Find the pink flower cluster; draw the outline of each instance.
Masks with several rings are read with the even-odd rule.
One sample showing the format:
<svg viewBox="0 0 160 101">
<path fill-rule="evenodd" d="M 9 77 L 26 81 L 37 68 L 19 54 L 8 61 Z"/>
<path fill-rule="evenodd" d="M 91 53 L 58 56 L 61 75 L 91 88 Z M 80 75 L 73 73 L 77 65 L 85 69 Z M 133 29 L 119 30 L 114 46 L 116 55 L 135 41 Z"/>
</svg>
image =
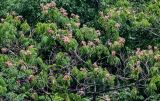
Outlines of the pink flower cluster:
<svg viewBox="0 0 160 101">
<path fill-rule="evenodd" d="M 75 14 L 72 13 L 71 16 L 73 18 L 79 19 L 79 16 Z"/>
<path fill-rule="evenodd" d="M 139 48 L 137 48 L 136 53 L 136 54 L 138 57 L 145 56 L 153 55 L 154 52 L 153 51 L 150 46 L 148 46 L 149 50 L 142 50 Z"/>
<path fill-rule="evenodd" d="M 62 37 L 62 38 L 65 44 L 66 43 L 70 43 L 70 42 L 72 38 L 72 33 L 67 34 L 69 35 L 63 36 Z"/>
<path fill-rule="evenodd" d="M 54 2 L 50 2 L 52 3 L 48 3 L 45 5 L 41 5 L 42 9 L 44 13 L 48 13 L 48 10 L 51 8 L 55 8 L 56 7 L 56 3 Z"/>
<path fill-rule="evenodd" d="M 60 12 L 65 16 L 69 16 L 68 15 L 67 11 L 63 8 L 60 8 Z"/>
<path fill-rule="evenodd" d="M 122 45 L 126 44 L 125 43 L 125 38 L 119 37 L 119 38 L 118 42 Z"/>
<path fill-rule="evenodd" d="M 69 74 L 65 74 L 67 75 L 64 75 L 63 79 L 66 81 L 70 80 L 71 78 L 71 76 Z"/>
<path fill-rule="evenodd" d="M 2 48 L 1 50 L 2 54 L 5 54 L 9 51 L 8 48 Z"/>
<path fill-rule="evenodd" d="M 92 47 L 97 46 L 95 45 L 100 43 L 100 39 L 98 38 L 93 41 L 89 41 L 87 42 L 85 41 L 81 41 L 81 44 L 84 46 L 91 46 Z"/>
<path fill-rule="evenodd" d="M 112 55 L 113 57 L 116 56 L 116 51 L 112 51 Z"/>
<path fill-rule="evenodd" d="M 33 53 L 29 50 L 35 46 L 31 45 L 30 45 L 27 50 L 22 50 L 19 52 L 27 56 L 31 56 L 32 54 Z"/>
<path fill-rule="evenodd" d="M 51 34 L 54 32 L 52 29 L 48 29 L 48 33 Z"/>
<path fill-rule="evenodd" d="M 14 65 L 12 61 L 8 60 L 10 61 L 8 61 L 5 63 L 7 67 L 13 67 L 13 65 Z"/>
<path fill-rule="evenodd" d="M 105 13 L 101 12 L 99 13 L 101 17 L 102 17 L 106 20 L 107 20 L 112 17 L 112 13 L 107 14 L 109 15 L 105 15 L 103 14 Z"/>
</svg>

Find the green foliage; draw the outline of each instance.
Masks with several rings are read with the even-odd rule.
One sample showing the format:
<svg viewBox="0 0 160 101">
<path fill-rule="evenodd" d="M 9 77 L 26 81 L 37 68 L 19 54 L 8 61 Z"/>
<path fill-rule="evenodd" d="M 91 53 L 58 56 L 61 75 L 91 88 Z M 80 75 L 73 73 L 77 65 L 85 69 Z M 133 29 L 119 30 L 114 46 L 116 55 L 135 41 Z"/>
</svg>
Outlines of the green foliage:
<svg viewBox="0 0 160 101">
<path fill-rule="evenodd" d="M 56 63 L 58 66 L 62 66 L 62 69 L 64 65 L 64 67 L 68 65 L 69 65 L 70 61 L 70 58 L 67 56 L 65 56 L 67 55 L 61 52 L 59 52 L 56 56 Z"/>
<path fill-rule="evenodd" d="M 81 41 L 85 41 L 83 40 L 88 41 L 92 41 L 98 37 L 98 34 L 97 34 L 95 29 L 84 27 L 79 30 L 81 31 L 77 31 L 77 33 L 76 34 L 78 39 L 79 37 Z"/>
<path fill-rule="evenodd" d="M 99 5 L 100 7 L 101 3 L 106 2 L 103 0 L 99 1 L 99 2 L 95 0 L 90 0 L 92 1 L 86 0 L 77 0 L 79 1 L 75 0 L 64 0 L 66 1 L 62 0 L 54 0 L 57 4 L 58 7 L 62 7 L 66 9 L 69 13 L 74 13 L 79 15 L 82 16 L 81 22 L 84 23 L 91 21 L 92 21 L 97 17 L 98 13 L 98 12 L 100 8 Z"/>
<path fill-rule="evenodd" d="M 4 0 L 6 1 L 1 1 L 0 8 L 1 6 L 0 11 L 0 16 L 6 16 L 8 12 L 9 13 L 12 13 L 12 11 L 16 11 L 16 13 L 20 14 L 18 15 L 23 15 L 23 17 L 29 21 L 31 23 L 33 23 L 39 20 L 40 19 L 39 17 L 41 13 L 40 12 L 41 8 L 40 7 L 40 3 L 44 1 L 40 0 L 22 0 L 24 1 L 20 0 Z"/>
<path fill-rule="evenodd" d="M 21 28 L 24 33 L 27 33 L 25 32 L 30 31 L 30 27 L 26 21 L 22 24 L 21 23 Z"/>
<path fill-rule="evenodd" d="M 160 88 L 160 70 L 159 27 L 159 21 L 160 1 L 142 0 L 143 1 L 128 0 L 55 0 L 55 2 L 48 0 L 7 0 L 0 3 L 0 15 L 5 15 L 6 17 L 2 18 L 0 24 L 0 100 L 9 101 L 35 100 L 36 101 L 48 101 L 52 100 L 59 101 L 101 101 L 105 100 L 110 101 L 128 101 L 159 100 Z M 18 14 L 17 14 L 11 10 L 15 10 Z M 19 14 L 23 16 L 18 16 Z"/>
<path fill-rule="evenodd" d="M 15 40 L 16 38 L 15 33 L 16 35 L 16 30 L 17 30 L 15 26 L 7 22 L 3 22 L 5 23 L 1 23 L 0 26 L 0 41 L 1 45 L 3 45 L 4 47 L 4 45 L 9 47 Z"/>
<path fill-rule="evenodd" d="M 57 28 L 56 24 L 52 23 L 48 24 L 50 23 L 39 23 L 37 24 L 36 33 L 39 34 L 45 34 L 43 35 L 48 34 L 53 34 L 57 32 Z M 51 30 L 51 32 L 48 31 Z"/>
</svg>

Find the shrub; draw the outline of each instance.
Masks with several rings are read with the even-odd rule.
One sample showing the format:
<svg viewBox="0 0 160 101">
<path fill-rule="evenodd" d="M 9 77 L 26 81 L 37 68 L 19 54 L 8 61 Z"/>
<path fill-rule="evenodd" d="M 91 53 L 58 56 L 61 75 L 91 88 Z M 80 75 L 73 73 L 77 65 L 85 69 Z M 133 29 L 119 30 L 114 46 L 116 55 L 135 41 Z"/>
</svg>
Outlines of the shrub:
<svg viewBox="0 0 160 101">
<path fill-rule="evenodd" d="M 145 6 L 146 12 L 141 7 L 139 11 L 135 8 L 136 1 L 123 0 L 123 2 L 118 0 L 114 1 L 106 0 L 102 0 L 100 3 L 100 8 L 101 12 L 95 14 L 93 19 L 97 16 L 98 20 L 96 25 L 92 27 L 89 23 L 83 24 L 78 15 L 70 13 L 74 12 L 74 7 L 71 6 L 68 11 L 63 8 L 57 8 L 55 2 L 53 2 L 41 5 L 43 10 L 35 13 L 35 15 L 40 14 L 40 19 L 33 23 L 28 23 L 28 19 L 33 18 L 34 21 L 35 16 L 31 16 L 28 18 L 22 17 L 15 14 L 10 14 L 0 22 L 0 48 L 1 49 L 0 56 L 0 100 L 13 100 L 17 101 L 28 100 L 39 100 L 46 101 L 50 100 L 63 101 L 83 101 L 120 100 L 126 101 L 159 100 L 160 78 L 160 68 L 159 70 L 160 63 L 160 58 L 159 39 L 155 37 L 159 35 L 158 24 L 158 7 L 159 5 L 151 1 L 144 2 L 140 5 Z M 84 7 L 95 9 L 94 1 L 73 1 L 73 6 L 79 8 L 78 3 L 79 3 Z M 63 5 L 68 8 L 69 0 L 64 2 L 57 0 L 57 6 Z M 32 5 L 39 8 L 39 1 L 34 1 L 38 3 Z M 27 12 L 34 9 L 29 8 L 24 15 L 28 16 Z M 146 39 L 149 35 L 151 39 L 155 39 L 153 41 Z M 82 11 L 82 14 L 90 12 L 90 10 L 85 12 Z M 85 18 L 86 14 L 82 19 L 87 20 Z M 28 3 L 33 3 L 32 0 Z"/>
</svg>

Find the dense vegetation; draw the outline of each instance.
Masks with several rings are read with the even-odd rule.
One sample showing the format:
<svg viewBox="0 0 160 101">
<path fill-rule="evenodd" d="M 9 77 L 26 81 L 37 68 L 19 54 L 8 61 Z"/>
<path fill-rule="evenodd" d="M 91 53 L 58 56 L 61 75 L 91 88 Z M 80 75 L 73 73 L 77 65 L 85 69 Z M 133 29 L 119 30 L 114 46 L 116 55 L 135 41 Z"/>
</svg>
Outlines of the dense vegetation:
<svg viewBox="0 0 160 101">
<path fill-rule="evenodd" d="M 75 101 L 152 101 L 156 101 L 160 100 L 160 20 L 160 0 L 76 0 L 3 0 L 0 4 L 0 50 L 0 100 L 5 101 Z"/>
</svg>

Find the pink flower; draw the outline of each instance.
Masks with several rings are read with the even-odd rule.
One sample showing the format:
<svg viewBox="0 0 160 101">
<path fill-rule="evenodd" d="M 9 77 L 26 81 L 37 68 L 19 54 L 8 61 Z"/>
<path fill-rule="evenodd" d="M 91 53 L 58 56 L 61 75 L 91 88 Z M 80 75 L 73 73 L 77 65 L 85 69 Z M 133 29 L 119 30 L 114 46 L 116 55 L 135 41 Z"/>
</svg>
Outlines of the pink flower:
<svg viewBox="0 0 160 101">
<path fill-rule="evenodd" d="M 101 34 L 100 30 L 96 30 L 96 31 L 99 37 Z"/>
<path fill-rule="evenodd" d="M 42 7 L 44 11 L 48 10 L 50 8 L 48 6 L 44 6 Z"/>
<path fill-rule="evenodd" d="M 120 24 L 118 23 L 116 23 L 115 26 L 116 28 L 120 28 Z"/>
<path fill-rule="evenodd" d="M 96 62 L 93 64 L 94 68 L 98 68 L 98 66 Z"/>
<path fill-rule="evenodd" d="M 67 11 L 63 8 L 60 8 L 60 12 L 63 13 Z"/>
<path fill-rule="evenodd" d="M 105 19 L 108 20 L 110 16 L 104 16 Z"/>
<path fill-rule="evenodd" d="M 80 23 L 75 23 L 75 24 L 78 28 L 80 25 Z"/>
<path fill-rule="evenodd" d="M 139 66 L 140 66 L 141 61 L 137 61 L 136 65 Z"/>
<path fill-rule="evenodd" d="M 14 11 L 13 11 L 10 13 L 14 16 L 16 16 L 18 14 Z"/>
<path fill-rule="evenodd" d="M 119 9 L 117 12 L 118 16 L 119 15 L 121 11 Z"/>
<path fill-rule="evenodd" d="M 112 56 L 116 56 L 116 51 L 112 51 Z"/>
<path fill-rule="evenodd" d="M 155 60 L 160 61 L 160 55 L 155 55 L 154 58 Z"/>
<path fill-rule="evenodd" d="M 11 61 L 7 61 L 6 63 L 7 67 L 13 67 L 13 62 Z"/>
<path fill-rule="evenodd" d="M 49 28 L 48 33 L 52 34 L 50 33 L 53 33 L 53 31 L 54 30 L 50 29 Z"/>
<path fill-rule="evenodd" d="M 108 16 L 111 17 L 113 16 L 112 13 L 109 13 Z"/>
<path fill-rule="evenodd" d="M 75 18 L 79 19 L 79 16 L 77 15 L 76 14 Z"/>
<path fill-rule="evenodd" d="M 3 54 L 7 53 L 8 52 L 8 48 L 2 48 L 1 51 Z"/>
<path fill-rule="evenodd" d="M 86 46 L 86 42 L 84 41 L 83 41 L 80 43 L 84 46 Z"/>
<path fill-rule="evenodd" d="M 90 46 L 94 46 L 95 44 L 91 41 L 89 41 L 88 44 Z"/>
<path fill-rule="evenodd" d="M 70 27 L 72 25 L 69 23 L 65 25 L 69 26 L 67 27 Z"/>
<path fill-rule="evenodd" d="M 34 75 L 30 75 L 28 78 L 29 82 L 31 82 L 35 79 Z"/>
<path fill-rule="evenodd" d="M 78 90 L 78 94 L 82 96 L 83 95 L 85 95 L 85 92 L 83 90 L 80 90 L 79 92 Z"/>
<path fill-rule="evenodd" d="M 43 13 L 46 14 L 48 13 L 48 10 L 43 10 Z"/>
<path fill-rule="evenodd" d="M 98 71 L 100 69 L 97 67 L 93 69 L 96 71 Z"/>
<path fill-rule="evenodd" d="M 111 99 L 108 95 L 102 99 L 104 99 L 104 101 L 111 101 Z"/>
<path fill-rule="evenodd" d="M 17 16 L 18 19 L 22 20 L 23 18 L 23 16 Z"/>
<path fill-rule="evenodd" d="M 140 50 L 140 48 L 137 48 L 138 53 Z"/>
<path fill-rule="evenodd" d="M 30 45 L 29 47 L 28 45 L 28 49 L 30 49 L 34 47 L 34 45 Z"/>
<path fill-rule="evenodd" d="M 125 39 L 121 37 L 120 36 L 119 41 L 120 44 L 124 44 L 125 43 Z"/>
<path fill-rule="evenodd" d="M 140 55 L 141 53 L 140 48 L 137 48 L 136 53 L 136 55 Z"/>
<path fill-rule="evenodd" d="M 4 20 L 2 17 L 1 22 L 4 22 L 5 19 Z"/>
<path fill-rule="evenodd" d="M 63 39 L 63 40 L 65 43 L 69 43 L 71 41 L 69 37 L 68 36 L 64 36 Z"/>
<path fill-rule="evenodd" d="M 104 15 L 103 12 L 99 12 L 100 16 L 103 16 Z"/>
<path fill-rule="evenodd" d="M 26 54 L 27 56 L 31 56 L 32 54 L 32 52 L 28 50 L 26 50 Z"/>
<path fill-rule="evenodd" d="M 25 63 L 23 60 L 19 60 L 19 64 L 22 65 L 26 64 Z"/>
<path fill-rule="evenodd" d="M 81 71 L 86 72 L 87 72 L 86 68 L 80 68 Z"/>
<path fill-rule="evenodd" d="M 112 43 L 113 42 L 109 41 L 107 42 L 110 47 L 112 44 Z"/>
<path fill-rule="evenodd" d="M 66 74 L 63 79 L 66 80 L 66 81 L 71 79 L 71 76 L 67 74 Z"/>
<path fill-rule="evenodd" d="M 148 53 L 150 55 L 154 54 L 153 53 L 153 50 L 149 50 Z"/>
<path fill-rule="evenodd" d="M 152 46 L 150 45 L 148 45 L 148 49 L 152 49 Z"/>
<path fill-rule="evenodd" d="M 66 12 L 63 13 L 64 16 L 68 16 L 68 13 Z"/>
<path fill-rule="evenodd" d="M 155 46 L 154 45 L 154 50 L 157 50 L 159 48 Z"/>
<path fill-rule="evenodd" d="M 72 36 L 72 33 L 71 33 L 69 34 L 68 35 L 68 36 L 71 40 Z"/>
<path fill-rule="evenodd" d="M 56 4 L 53 0 L 50 4 L 51 9 L 52 8 L 56 7 Z"/>
<path fill-rule="evenodd" d="M 98 45 L 100 43 L 100 39 L 98 38 L 94 39 L 94 40 Z"/>
<path fill-rule="evenodd" d="M 76 15 L 72 13 L 71 16 L 72 17 L 74 17 L 72 18 L 76 17 Z"/>
</svg>

